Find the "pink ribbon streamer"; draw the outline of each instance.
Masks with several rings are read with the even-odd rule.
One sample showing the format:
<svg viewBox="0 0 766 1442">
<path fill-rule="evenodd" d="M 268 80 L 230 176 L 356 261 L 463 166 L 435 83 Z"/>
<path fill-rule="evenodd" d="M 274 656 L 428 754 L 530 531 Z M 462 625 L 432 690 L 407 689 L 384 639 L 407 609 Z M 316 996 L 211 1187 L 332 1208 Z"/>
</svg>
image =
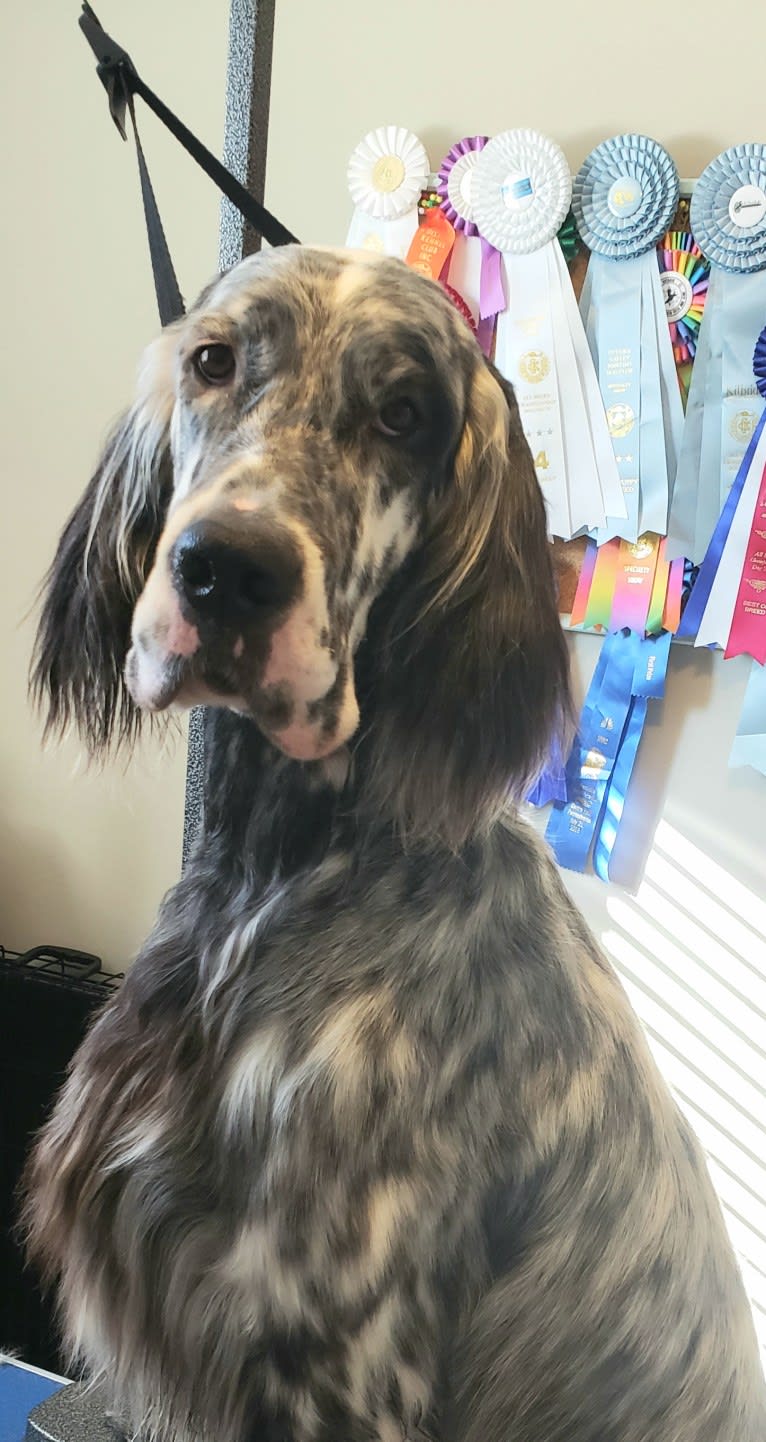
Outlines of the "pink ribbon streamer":
<svg viewBox="0 0 766 1442">
<path fill-rule="evenodd" d="M 746 654 L 761 664 L 766 664 L 766 467 L 764 467 L 755 508 L 725 654 L 725 658 Z"/>
</svg>

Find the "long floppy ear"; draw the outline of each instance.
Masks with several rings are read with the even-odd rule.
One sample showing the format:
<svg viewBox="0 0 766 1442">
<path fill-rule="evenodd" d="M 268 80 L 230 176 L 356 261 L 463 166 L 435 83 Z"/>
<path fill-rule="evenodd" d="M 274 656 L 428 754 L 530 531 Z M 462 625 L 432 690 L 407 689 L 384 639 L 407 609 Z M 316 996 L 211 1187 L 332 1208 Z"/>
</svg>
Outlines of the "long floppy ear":
<svg viewBox="0 0 766 1442">
<path fill-rule="evenodd" d="M 455 849 L 484 828 L 511 798 L 521 799 L 545 764 L 555 737 L 563 746 L 571 717 L 568 658 L 558 614 L 556 588 L 544 504 L 512 389 L 491 366 L 477 361 L 451 483 L 439 494 L 409 578 L 401 578 L 399 597 L 387 627 L 376 707 L 381 720 L 373 758 L 372 785 L 381 804 L 394 813 L 404 833 L 416 837 L 439 836 Z"/>
<path fill-rule="evenodd" d="M 166 331 L 146 352 L 140 373 L 137 400 L 110 436 L 94 476 L 67 523 L 43 587 L 43 606 L 32 659 L 30 689 L 35 702 L 46 710 L 45 733 L 60 734 L 74 721 L 91 753 L 104 750 L 113 740 L 119 745 L 136 737 L 141 717 L 130 697 L 123 679 L 133 609 L 149 572 L 170 496 L 172 473 L 169 442 L 173 392 L 170 370 L 170 338 Z"/>
</svg>

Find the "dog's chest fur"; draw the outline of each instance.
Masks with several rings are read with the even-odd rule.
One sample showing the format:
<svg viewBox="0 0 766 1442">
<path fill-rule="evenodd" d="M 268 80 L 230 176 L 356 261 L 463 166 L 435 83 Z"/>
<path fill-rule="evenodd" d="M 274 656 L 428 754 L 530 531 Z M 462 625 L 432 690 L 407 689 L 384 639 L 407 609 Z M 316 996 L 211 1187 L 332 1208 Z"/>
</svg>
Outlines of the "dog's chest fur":
<svg viewBox="0 0 766 1442">
<path fill-rule="evenodd" d="M 364 915 L 355 907 L 344 856 L 330 856 L 306 885 L 275 887 L 248 913 L 233 895 L 234 928 L 224 916 L 197 937 L 202 953 L 194 988 L 173 993 L 172 957 L 194 932 L 183 904 L 210 915 L 204 896 L 187 896 L 165 916 L 119 998 L 91 1037 L 58 1115 L 79 1197 L 72 1225 L 68 1323 L 82 1353 L 110 1373 L 118 1356 L 130 1367 L 118 1381 L 133 1414 L 171 1440 L 177 1414 L 210 1415 L 219 1379 L 247 1369 L 253 1381 L 245 1410 L 285 1442 L 345 1436 L 396 1442 L 436 1430 L 451 1310 L 466 1303 L 463 1278 L 478 1290 L 484 1274 L 481 1201 L 491 1183 L 506 1107 L 497 1074 L 507 1069 L 507 1026 L 500 973 L 484 975 L 461 936 L 475 938 L 479 893 L 456 894 L 454 880 L 436 904 L 421 905 L 416 867 L 405 863 L 366 890 Z M 214 1407 L 221 1438 L 240 1438 L 245 1416 L 229 1413 L 233 1395 L 241 1414 L 247 1389 L 222 1386 Z M 151 1410 L 180 1375 L 188 1394 L 167 1400 L 168 1417 Z M 123 1275 L 129 1304 L 115 1310 L 114 1277 Z M 369 947 L 370 914 L 378 904 L 382 929 Z"/>
<path fill-rule="evenodd" d="M 699 1152 L 658 1081 L 622 995 L 524 824 L 514 819 L 462 857 L 405 855 L 380 839 L 353 853 L 340 848 L 253 899 L 241 874 L 222 890 L 219 859 L 191 865 L 121 991 L 90 1034 L 36 1152 L 35 1228 L 60 1276 L 67 1334 L 92 1371 L 104 1370 L 143 1442 L 391 1442 L 429 1437 L 445 1442 L 645 1442 L 650 1436 L 680 1442 L 760 1442 L 757 1396 L 746 1380 L 753 1332 Z"/>
</svg>

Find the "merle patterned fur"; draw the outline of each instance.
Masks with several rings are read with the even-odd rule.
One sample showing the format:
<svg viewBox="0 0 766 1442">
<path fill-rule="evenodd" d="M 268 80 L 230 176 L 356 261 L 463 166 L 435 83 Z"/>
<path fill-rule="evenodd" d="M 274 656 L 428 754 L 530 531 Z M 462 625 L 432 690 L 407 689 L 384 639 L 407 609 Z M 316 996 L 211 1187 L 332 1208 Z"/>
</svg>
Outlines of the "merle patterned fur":
<svg viewBox="0 0 766 1442">
<path fill-rule="evenodd" d="M 58 1287 L 63 1327 L 74 1357 L 108 1380 L 133 1429 L 162 1442 L 724 1442 L 765 1442 L 766 1402 L 748 1305 L 698 1146 L 659 1077 L 616 977 L 566 895 L 550 858 L 515 806 L 568 710 L 567 673 L 539 491 L 511 390 L 492 372 L 441 291 L 397 263 L 292 248 L 247 262 L 214 285 L 152 352 L 138 396 L 66 530 L 48 580 L 33 677 L 54 731 L 74 719 L 93 750 L 135 737 L 142 646 L 160 678 L 154 704 L 216 697 L 208 714 L 206 832 L 121 989 L 88 1035 L 30 1162 L 26 1211 L 32 1256 Z M 197 613 L 172 567 L 188 517 L 210 523 L 240 559 L 268 553 L 275 594 L 236 615 Z M 316 635 L 300 632 L 329 686 L 306 704 L 302 738 L 319 759 L 290 759 L 281 743 L 301 706 L 290 665 L 276 689 L 263 680 L 280 637 L 293 647 L 292 619 L 308 591 L 308 555 L 321 557 L 326 614 Z M 201 343 L 230 344 L 238 367 L 229 384 L 207 390 L 194 369 Z M 178 614 L 199 645 L 189 657 L 174 653 L 163 606 Z M 400 435 L 380 430 L 393 398 L 410 420 Z"/>
</svg>

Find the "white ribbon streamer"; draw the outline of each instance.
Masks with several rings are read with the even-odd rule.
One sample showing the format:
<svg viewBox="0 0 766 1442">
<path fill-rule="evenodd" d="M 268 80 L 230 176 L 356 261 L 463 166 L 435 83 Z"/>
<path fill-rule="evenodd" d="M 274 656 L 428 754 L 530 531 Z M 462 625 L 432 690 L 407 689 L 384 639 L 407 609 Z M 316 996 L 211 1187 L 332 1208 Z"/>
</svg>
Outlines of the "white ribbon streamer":
<svg viewBox="0 0 766 1442">
<path fill-rule="evenodd" d="M 482 260 L 482 242 L 479 236 L 470 236 L 457 232 L 450 260 L 448 274 L 448 282 L 465 301 L 471 311 L 474 321 L 478 322 L 480 310 L 480 295 Z"/>
<path fill-rule="evenodd" d="M 577 399 L 578 410 L 587 424 L 590 439 L 589 464 L 594 468 L 599 494 L 599 504 L 594 504 L 591 514 L 603 514 L 604 518 L 625 515 L 625 507 L 606 417 L 588 340 L 563 253 L 557 242 L 549 248 L 556 274 L 552 280 L 552 292 L 555 288 L 557 275 L 559 293 L 562 297 L 565 320 L 574 351 L 581 393 Z M 584 467 L 582 474 L 585 490 L 592 483 Z M 592 529 L 594 522 L 587 518 L 580 523 L 584 529 Z"/>
<path fill-rule="evenodd" d="M 367 250 L 372 252 L 404 259 L 408 252 L 412 240 L 418 228 L 418 216 L 416 208 L 401 217 L 387 221 L 371 217 L 361 209 L 356 209 L 353 213 L 345 244 L 346 248 Z"/>
<path fill-rule="evenodd" d="M 549 267 L 544 246 L 528 255 L 505 255 L 503 259 L 509 308 L 498 316 L 495 355 L 495 365 L 514 386 L 527 441 L 530 447 L 546 504 L 549 534 L 569 539 L 572 534 L 558 381 L 549 290 Z"/>
</svg>

